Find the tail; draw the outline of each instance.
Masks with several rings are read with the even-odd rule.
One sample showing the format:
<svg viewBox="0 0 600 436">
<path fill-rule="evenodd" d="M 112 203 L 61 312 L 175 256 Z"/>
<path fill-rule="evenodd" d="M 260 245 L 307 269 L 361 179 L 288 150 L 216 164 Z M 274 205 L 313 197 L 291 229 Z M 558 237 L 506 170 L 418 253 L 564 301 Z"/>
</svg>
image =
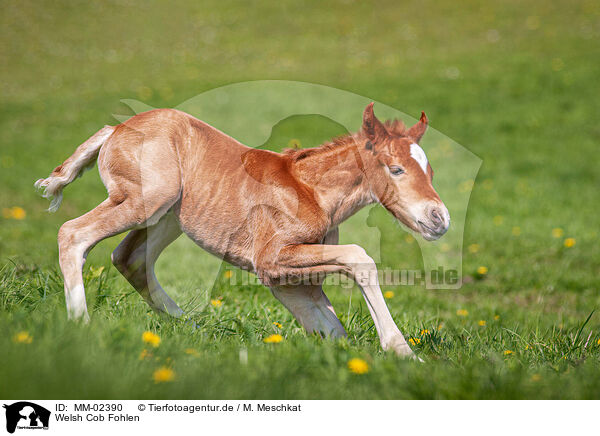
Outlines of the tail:
<svg viewBox="0 0 600 436">
<path fill-rule="evenodd" d="M 112 126 L 105 126 L 77 148 L 75 152 L 61 165 L 54 169 L 48 178 L 44 179 L 39 179 L 35 184 L 36 189 L 43 189 L 43 197 L 52 199 L 48 212 L 55 212 L 60 206 L 62 199 L 62 190 L 76 178 L 82 175 L 83 172 L 91 168 L 97 159 L 100 149 L 112 134 L 116 127 Z"/>
</svg>

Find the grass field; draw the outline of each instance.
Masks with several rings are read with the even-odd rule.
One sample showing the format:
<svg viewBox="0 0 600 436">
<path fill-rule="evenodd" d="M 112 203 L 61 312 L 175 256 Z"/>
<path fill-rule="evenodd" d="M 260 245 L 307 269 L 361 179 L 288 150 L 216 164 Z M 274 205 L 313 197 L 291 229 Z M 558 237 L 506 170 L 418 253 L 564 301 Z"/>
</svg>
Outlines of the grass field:
<svg viewBox="0 0 600 436">
<path fill-rule="evenodd" d="M 221 2 L 102 2 L 7 2 L 0 17 L 0 94 L 0 333 L 0 398 L 300 398 L 304 399 L 517 398 L 600 398 L 600 312 L 600 253 L 597 216 L 600 71 L 600 3 L 592 1 L 507 1 L 491 4 L 468 0 L 462 3 L 422 1 L 405 3 L 301 2 L 274 5 Z M 104 241 L 90 254 L 84 272 L 91 323 L 85 326 L 67 322 L 55 237 L 60 224 L 96 206 L 107 195 L 95 169 L 67 189 L 61 210 L 51 215 L 45 212 L 49 204 L 35 193 L 32 185 L 72 153 L 75 147 L 105 124 L 116 124 L 112 114 L 132 114 L 121 99 L 135 99 L 155 107 L 174 107 L 206 90 L 232 83 L 262 79 L 298 80 L 343 89 L 388 105 L 415 117 L 425 109 L 434 127 L 484 160 L 471 193 L 461 258 L 466 283 L 458 291 L 432 291 L 417 286 L 385 287 L 395 295 L 387 300 L 396 322 L 426 362 L 420 365 L 382 352 L 369 314 L 359 292 L 329 285 L 327 292 L 350 336 L 338 343 L 307 335 L 264 286 L 232 286 L 226 276 L 232 268 L 211 258 L 182 238 L 167 250 L 157 272 L 170 293 L 198 287 L 198 306 L 189 307 L 196 325 L 158 317 L 110 264 L 110 255 L 121 236 Z M 379 208 L 370 213 L 382 233 L 380 267 L 421 267 L 420 247 Z M 293 139 L 309 147 L 340 133 L 339 126 L 316 117 L 299 117 L 277 124 L 265 146 L 279 150 Z M 342 226 L 342 241 L 365 244 L 362 219 Z M 353 374 L 347 367 L 351 358 L 361 358 L 370 366 L 367 374 Z M 157 348 L 141 339 L 146 330 L 161 338 Z M 281 343 L 263 343 L 270 334 L 282 334 Z M 482 266 L 488 270 L 482 278 L 475 273 Z M 444 165 L 435 170 L 443 181 Z"/>
</svg>

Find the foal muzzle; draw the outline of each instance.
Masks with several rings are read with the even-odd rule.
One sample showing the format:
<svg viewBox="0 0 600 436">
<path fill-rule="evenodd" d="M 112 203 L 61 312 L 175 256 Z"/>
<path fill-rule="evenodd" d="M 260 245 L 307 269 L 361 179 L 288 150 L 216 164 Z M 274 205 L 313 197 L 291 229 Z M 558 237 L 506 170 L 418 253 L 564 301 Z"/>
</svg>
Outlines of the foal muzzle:
<svg viewBox="0 0 600 436">
<path fill-rule="evenodd" d="M 429 241 L 437 240 L 446 233 L 450 225 L 450 217 L 447 208 L 442 204 L 435 204 L 429 206 L 426 208 L 422 218 L 417 221 L 422 237 Z"/>
</svg>

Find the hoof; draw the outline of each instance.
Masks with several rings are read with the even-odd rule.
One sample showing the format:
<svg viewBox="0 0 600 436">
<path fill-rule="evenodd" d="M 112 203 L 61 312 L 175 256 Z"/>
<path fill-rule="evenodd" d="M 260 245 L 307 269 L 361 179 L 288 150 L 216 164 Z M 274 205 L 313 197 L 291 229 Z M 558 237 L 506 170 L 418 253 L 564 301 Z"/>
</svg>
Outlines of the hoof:
<svg viewBox="0 0 600 436">
<path fill-rule="evenodd" d="M 400 338 L 395 338 L 391 341 L 385 344 L 382 344 L 383 349 L 387 351 L 393 351 L 399 356 L 405 358 L 415 359 L 415 360 L 419 359 L 414 353 L 410 347 L 403 338 L 399 337 Z"/>
<path fill-rule="evenodd" d="M 425 363 L 425 361 L 421 358 L 417 356 L 417 355 L 413 353 L 414 354 L 410 357 L 414 360 L 421 363 Z"/>
<path fill-rule="evenodd" d="M 196 329 L 200 329 L 200 325 L 199 327 L 193 320 L 188 318 L 189 319 L 186 319 L 184 323 L 185 325 L 189 325 Z"/>
</svg>

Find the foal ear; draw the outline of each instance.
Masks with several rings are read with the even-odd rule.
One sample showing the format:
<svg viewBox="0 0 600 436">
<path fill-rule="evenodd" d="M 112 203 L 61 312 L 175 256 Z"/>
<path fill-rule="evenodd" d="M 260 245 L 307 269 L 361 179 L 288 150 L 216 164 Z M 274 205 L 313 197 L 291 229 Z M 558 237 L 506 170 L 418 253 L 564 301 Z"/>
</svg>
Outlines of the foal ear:
<svg viewBox="0 0 600 436">
<path fill-rule="evenodd" d="M 363 115 L 363 130 L 370 142 L 375 143 L 384 139 L 388 136 L 387 130 L 383 124 L 377 119 L 374 113 L 373 108 L 374 103 L 372 101 L 365 109 Z M 370 147 L 373 147 L 372 143 Z"/>
<path fill-rule="evenodd" d="M 427 117 L 423 111 L 421 114 L 420 120 L 406 132 L 406 135 L 414 139 L 417 144 L 420 140 L 425 133 L 426 129 L 427 129 L 428 121 Z"/>
</svg>

